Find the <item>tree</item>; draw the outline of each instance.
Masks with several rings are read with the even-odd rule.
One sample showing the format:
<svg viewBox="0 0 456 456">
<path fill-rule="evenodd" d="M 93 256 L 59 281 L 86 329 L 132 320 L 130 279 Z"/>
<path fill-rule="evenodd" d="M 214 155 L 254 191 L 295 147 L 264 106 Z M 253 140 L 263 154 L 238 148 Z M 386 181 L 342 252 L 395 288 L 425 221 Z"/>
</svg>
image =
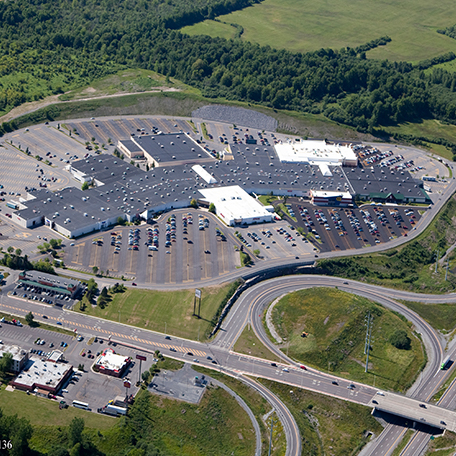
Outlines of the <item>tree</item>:
<svg viewBox="0 0 456 456">
<path fill-rule="evenodd" d="M 56 239 L 50 239 L 50 241 L 49 242 L 52 248 L 55 249 L 59 246 L 58 240 Z"/>
<path fill-rule="evenodd" d="M 196 199 L 192 199 L 190 203 L 190 206 L 196 209 L 197 208 L 198 208 L 197 200 Z"/>
<path fill-rule="evenodd" d="M 15 251 L 15 254 L 18 256 L 20 256 L 22 252 L 23 251 L 19 248 L 18 247 Z"/>
<path fill-rule="evenodd" d="M 151 376 L 150 372 L 146 370 L 147 371 L 144 371 L 141 375 L 142 378 L 145 383 L 148 384 L 150 380 L 150 376 Z"/>
<path fill-rule="evenodd" d="M 408 336 L 406 331 L 404 330 L 396 330 L 390 337 L 389 342 L 395 347 L 402 350 L 409 350 L 411 347 L 411 340 Z"/>
<path fill-rule="evenodd" d="M 82 433 L 84 429 L 85 423 L 83 419 L 81 418 L 75 417 L 70 423 L 68 430 L 68 437 L 71 447 L 73 447 L 77 444 L 82 442 Z"/>
<path fill-rule="evenodd" d="M 86 191 L 84 190 L 88 190 L 89 186 L 88 182 L 85 181 L 85 183 L 84 181 L 81 187 L 81 190 Z"/>
<path fill-rule="evenodd" d="M 7 252 L 11 254 L 14 250 L 15 249 L 11 246 L 10 245 L 7 249 Z"/>
<path fill-rule="evenodd" d="M 93 273 L 96 274 L 98 273 L 99 268 L 97 266 L 93 266 L 92 269 Z"/>
<path fill-rule="evenodd" d="M 106 287 L 103 287 L 102 291 L 101 292 L 101 296 L 105 298 L 109 297 L 108 296 L 108 292 Z"/>
<path fill-rule="evenodd" d="M 209 212 L 210 212 L 214 214 L 216 213 L 215 203 L 214 205 L 214 203 L 210 203 L 209 210 L 208 208 Z"/>
<path fill-rule="evenodd" d="M 34 322 L 34 316 L 31 311 L 30 312 L 26 314 L 25 319 L 26 323 L 30 326 L 33 326 Z"/>
<path fill-rule="evenodd" d="M 5 374 L 10 371 L 11 368 L 13 364 L 13 355 L 8 352 L 3 354 L 2 358 L 0 358 L 0 373 Z"/>
</svg>

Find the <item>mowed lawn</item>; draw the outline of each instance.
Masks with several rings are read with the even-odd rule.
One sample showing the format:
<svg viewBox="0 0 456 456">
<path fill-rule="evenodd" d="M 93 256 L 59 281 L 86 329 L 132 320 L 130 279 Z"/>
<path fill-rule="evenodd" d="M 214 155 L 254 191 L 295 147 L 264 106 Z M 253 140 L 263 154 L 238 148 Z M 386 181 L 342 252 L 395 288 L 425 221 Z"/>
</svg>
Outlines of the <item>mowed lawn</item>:
<svg viewBox="0 0 456 456">
<path fill-rule="evenodd" d="M 413 333 L 406 322 L 389 310 L 367 299 L 335 289 L 318 287 L 287 294 L 275 307 L 272 314 L 275 327 L 280 336 L 289 342 L 288 352 L 292 358 L 325 371 L 370 384 L 383 388 L 404 391 L 416 377 L 424 363 L 424 352 L 420 341 Z M 372 340 L 368 374 L 364 372 L 366 358 L 364 351 L 366 329 L 365 321 L 369 310 L 373 316 Z M 391 335 L 397 330 L 405 330 L 411 340 L 411 350 L 399 350 L 389 342 Z M 307 337 L 300 337 L 303 331 L 308 333 Z M 285 353 L 288 347 L 284 344 L 281 348 Z"/>
<path fill-rule="evenodd" d="M 183 33 L 227 37 L 227 24 L 236 23 L 244 28 L 243 39 L 272 47 L 304 52 L 327 48 L 355 47 L 385 35 L 391 36 L 392 40 L 388 45 L 376 49 L 368 53 L 369 58 L 396 60 L 417 61 L 429 58 L 450 51 L 456 51 L 456 41 L 435 31 L 456 24 L 456 9 L 453 2 L 449 0 L 430 2 L 425 0 L 369 1 L 327 0 L 316 2 L 309 0 L 266 0 L 258 4 L 217 18 L 226 24 L 211 21 L 183 28 Z"/>
<path fill-rule="evenodd" d="M 166 323 L 166 333 L 190 339 L 204 339 L 211 327 L 210 323 L 223 299 L 229 291 L 231 284 L 224 284 L 220 286 L 202 288 L 201 319 L 193 318 L 194 299 L 195 293 L 194 289 L 169 292 L 129 288 L 123 293 L 112 294 L 112 301 L 103 309 L 97 306 L 88 305 L 83 313 L 106 319 L 115 321 L 142 328 L 164 333 Z"/>
</svg>

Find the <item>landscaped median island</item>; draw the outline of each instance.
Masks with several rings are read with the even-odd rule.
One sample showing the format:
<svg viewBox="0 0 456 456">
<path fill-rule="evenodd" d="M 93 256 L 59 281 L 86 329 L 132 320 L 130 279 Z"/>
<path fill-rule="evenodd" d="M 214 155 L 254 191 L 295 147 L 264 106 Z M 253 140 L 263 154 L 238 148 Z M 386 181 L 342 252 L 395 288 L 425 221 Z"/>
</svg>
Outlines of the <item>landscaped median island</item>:
<svg viewBox="0 0 456 456">
<path fill-rule="evenodd" d="M 425 354 L 421 341 L 412 330 L 409 323 L 391 311 L 365 298 L 331 288 L 312 288 L 291 293 L 281 298 L 272 311 L 272 322 L 277 333 L 281 339 L 280 348 L 293 359 L 323 371 L 386 389 L 404 391 L 411 385 L 425 364 Z M 373 318 L 368 373 L 365 372 L 366 357 L 364 353 L 366 336 L 366 323 L 369 312 Z"/>
<path fill-rule="evenodd" d="M 122 288 L 120 292 L 107 291 L 107 296 L 103 301 L 103 305 L 95 305 L 95 301 L 88 303 L 83 301 L 76 305 L 75 310 L 85 314 L 130 325 L 149 330 L 172 334 L 177 337 L 203 340 L 207 338 L 219 317 L 220 313 L 227 301 L 240 284 L 236 281 L 218 286 L 202 288 L 202 297 L 200 311 L 200 318 L 193 316 L 195 295 L 195 290 L 160 291 L 130 288 Z M 196 312 L 198 313 L 200 307 L 197 299 Z"/>
</svg>

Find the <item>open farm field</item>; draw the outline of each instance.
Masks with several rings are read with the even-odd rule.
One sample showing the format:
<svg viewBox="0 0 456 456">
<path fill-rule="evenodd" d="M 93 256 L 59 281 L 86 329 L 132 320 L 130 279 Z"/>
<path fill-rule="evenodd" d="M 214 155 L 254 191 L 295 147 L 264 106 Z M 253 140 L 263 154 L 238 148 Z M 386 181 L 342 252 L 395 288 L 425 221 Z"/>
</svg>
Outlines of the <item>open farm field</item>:
<svg viewBox="0 0 456 456">
<path fill-rule="evenodd" d="M 273 323 L 280 337 L 287 341 L 280 347 L 284 352 L 288 352 L 290 357 L 314 367 L 369 384 L 375 383 L 377 387 L 404 391 L 413 381 L 424 364 L 424 353 L 420 341 L 413 333 L 406 322 L 386 308 L 364 298 L 335 289 L 318 287 L 290 293 L 281 299 L 274 308 L 272 313 Z M 366 357 L 364 353 L 366 328 L 365 321 L 369 310 L 373 317 L 372 344 L 369 360 L 369 373 L 364 372 Z M 409 348 L 397 348 L 390 340 L 398 330 L 405 332 L 409 340 Z M 308 335 L 301 337 L 304 330 Z"/>
<path fill-rule="evenodd" d="M 344 47 L 355 47 L 387 34 L 393 41 L 368 53 L 369 58 L 417 62 L 450 51 L 456 51 L 456 41 L 446 36 L 438 34 L 435 30 L 456 24 L 456 13 L 453 2 L 446 0 L 439 2 L 427 2 L 423 0 L 401 0 L 394 2 L 329 1 L 315 2 L 308 0 L 266 0 L 258 4 L 217 18 L 221 22 L 209 21 L 183 28 L 182 32 L 192 34 L 206 34 L 213 36 L 227 37 L 228 27 L 232 27 L 232 34 L 237 30 L 229 24 L 237 24 L 244 28 L 242 39 L 273 47 L 303 52 L 327 48 L 338 49 Z"/>
<path fill-rule="evenodd" d="M 192 316 L 193 310 L 194 289 L 169 292 L 137 289 L 129 289 L 122 293 L 117 293 L 110 296 L 110 301 L 103 310 L 98 306 L 87 305 L 82 313 L 114 321 L 118 321 L 132 326 L 164 333 L 166 323 L 166 331 L 176 336 L 192 339 L 204 339 L 212 327 L 211 321 L 223 300 L 231 290 L 233 284 L 225 284 L 221 286 L 202 288 L 201 319 Z"/>
</svg>

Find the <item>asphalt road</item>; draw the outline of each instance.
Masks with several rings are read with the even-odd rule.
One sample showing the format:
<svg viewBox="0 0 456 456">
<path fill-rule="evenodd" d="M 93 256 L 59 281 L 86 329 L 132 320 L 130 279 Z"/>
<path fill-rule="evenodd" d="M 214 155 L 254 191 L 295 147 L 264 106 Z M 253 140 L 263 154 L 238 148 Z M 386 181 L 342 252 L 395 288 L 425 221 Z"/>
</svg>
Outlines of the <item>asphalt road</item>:
<svg viewBox="0 0 456 456">
<path fill-rule="evenodd" d="M 191 362 L 196 355 L 202 365 L 235 375 L 242 375 L 246 374 L 265 378 L 318 392 L 362 404 L 368 405 L 377 390 L 369 386 L 356 383 L 353 390 L 347 389 L 349 382 L 312 369 L 302 370 L 299 365 L 288 359 L 270 343 L 264 332 L 260 315 L 273 299 L 289 291 L 312 286 L 337 286 L 341 289 L 365 296 L 404 314 L 411 320 L 420 331 L 427 346 L 429 364 L 416 389 L 416 394 L 428 396 L 434 392 L 441 380 L 435 374 L 441 361 L 443 350 L 436 332 L 413 312 L 383 295 L 384 288 L 371 286 L 366 290 L 365 285 L 354 282 L 344 286 L 343 280 L 321 276 L 294 276 L 275 279 L 260 283 L 245 292 L 237 302 L 216 339 L 212 344 L 203 344 L 198 342 L 175 338 L 169 341 L 161 334 L 54 308 L 37 303 L 20 301 L 2 294 L 0 300 L 2 310 L 24 316 L 30 309 L 39 320 L 44 313 L 48 318 L 47 323 L 60 321 L 64 327 L 72 330 L 76 328 L 80 333 L 89 336 L 94 335 L 107 338 L 110 334 L 113 340 L 123 344 L 153 351 L 157 348 L 167 355 Z M 285 361 L 274 367 L 269 361 L 243 355 L 229 351 L 249 320 L 260 339 Z M 290 431 L 287 435 L 290 449 L 297 448 L 298 442 L 293 434 L 293 424 L 289 419 L 286 425 Z M 396 426 L 390 426 L 386 429 L 387 437 L 381 436 L 381 441 L 400 434 Z M 216 365 L 206 358 L 208 356 L 217 361 Z M 407 299 L 414 294 L 404 292 Z M 435 384 L 429 383 L 433 374 Z M 433 299 L 449 301 L 443 297 Z M 380 451 L 370 454 L 382 454 Z M 170 352 L 171 347 L 177 352 Z"/>
</svg>

